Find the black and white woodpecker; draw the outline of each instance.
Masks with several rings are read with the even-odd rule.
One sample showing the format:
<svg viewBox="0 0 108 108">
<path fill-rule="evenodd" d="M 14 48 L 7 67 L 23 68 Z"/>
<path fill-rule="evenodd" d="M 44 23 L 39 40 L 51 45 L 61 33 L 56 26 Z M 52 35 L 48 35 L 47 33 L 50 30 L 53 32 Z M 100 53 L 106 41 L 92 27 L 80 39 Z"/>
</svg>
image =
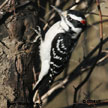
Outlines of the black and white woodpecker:
<svg viewBox="0 0 108 108">
<path fill-rule="evenodd" d="M 81 12 L 74 10 L 72 10 L 62 11 L 53 6 L 52 6 L 58 13 L 60 15 L 61 19 L 62 20 L 60 20 L 50 27 L 48 31 L 46 32 L 44 40 L 41 41 L 40 50 L 41 68 L 41 69 L 37 83 L 34 86 L 33 91 L 35 92 L 43 82 L 45 78 L 49 80 L 48 81 L 47 84 L 51 84 L 56 76 L 62 72 L 66 65 L 68 63 L 73 50 L 75 47 L 81 34 L 84 30 L 86 26 L 86 20 L 84 16 Z"/>
</svg>

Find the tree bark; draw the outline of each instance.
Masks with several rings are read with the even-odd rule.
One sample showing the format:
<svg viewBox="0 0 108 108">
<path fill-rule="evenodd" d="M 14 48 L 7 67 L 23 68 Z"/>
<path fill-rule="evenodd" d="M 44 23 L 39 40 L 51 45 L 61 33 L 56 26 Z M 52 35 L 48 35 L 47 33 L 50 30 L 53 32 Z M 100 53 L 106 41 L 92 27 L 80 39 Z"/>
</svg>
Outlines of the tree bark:
<svg viewBox="0 0 108 108">
<path fill-rule="evenodd" d="M 36 27 L 38 24 L 38 11 L 36 6 L 32 0 L 31 2 L 24 0 L 16 0 L 14 4 L 14 0 L 8 0 L 11 1 L 9 5 L 9 1 L 3 8 L 5 11 L 3 15 L 0 15 L 0 108 L 33 108 L 32 99 L 32 86 L 34 82 L 35 84 L 36 78 L 36 72 L 38 72 L 39 67 L 36 68 L 35 64 L 38 62 L 36 56 L 38 53 L 38 47 L 39 43 L 33 41 L 36 37 L 37 35 L 33 29 L 36 29 Z"/>
</svg>

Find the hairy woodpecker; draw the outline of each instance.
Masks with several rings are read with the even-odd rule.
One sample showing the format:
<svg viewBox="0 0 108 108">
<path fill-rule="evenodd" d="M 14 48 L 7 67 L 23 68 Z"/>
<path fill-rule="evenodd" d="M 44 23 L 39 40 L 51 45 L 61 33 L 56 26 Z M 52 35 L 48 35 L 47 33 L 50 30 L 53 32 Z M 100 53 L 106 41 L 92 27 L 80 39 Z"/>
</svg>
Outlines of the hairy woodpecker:
<svg viewBox="0 0 108 108">
<path fill-rule="evenodd" d="M 41 69 L 37 83 L 34 86 L 33 91 L 35 92 L 40 86 L 43 82 L 45 78 L 49 80 L 48 81 L 47 84 L 51 84 L 56 76 L 62 72 L 66 65 L 66 63 L 68 63 L 73 50 L 74 49 L 81 34 L 84 30 L 86 26 L 86 20 L 84 16 L 81 12 L 74 10 L 72 10 L 62 11 L 53 6 L 53 8 L 57 11 L 61 18 L 61 20 L 57 22 L 49 28 L 50 29 L 46 32 L 44 40 L 41 41 L 40 50 L 41 68 Z"/>
</svg>

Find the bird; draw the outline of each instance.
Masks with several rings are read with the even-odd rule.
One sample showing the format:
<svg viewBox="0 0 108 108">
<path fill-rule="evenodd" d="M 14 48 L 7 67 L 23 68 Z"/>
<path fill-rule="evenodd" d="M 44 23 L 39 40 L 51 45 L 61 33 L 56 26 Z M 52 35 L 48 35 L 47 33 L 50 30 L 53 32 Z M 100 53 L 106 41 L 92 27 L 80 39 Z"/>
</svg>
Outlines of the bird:
<svg viewBox="0 0 108 108">
<path fill-rule="evenodd" d="M 76 46 L 80 36 L 83 31 L 85 30 L 86 26 L 86 19 L 83 13 L 77 10 L 72 10 L 70 9 L 63 11 L 59 9 L 54 6 L 52 6 L 55 11 L 59 14 L 60 18 L 56 23 L 51 26 L 45 34 L 45 38 L 41 40 L 40 49 L 40 50 L 41 68 L 39 76 L 37 81 L 33 88 L 33 92 L 37 92 L 35 91 L 38 90 L 42 83 L 44 83 L 44 79 L 47 79 L 47 84 L 51 85 L 53 82 L 56 76 L 58 76 L 64 69 L 66 65 L 69 61 L 72 53 L 75 47 Z"/>
</svg>

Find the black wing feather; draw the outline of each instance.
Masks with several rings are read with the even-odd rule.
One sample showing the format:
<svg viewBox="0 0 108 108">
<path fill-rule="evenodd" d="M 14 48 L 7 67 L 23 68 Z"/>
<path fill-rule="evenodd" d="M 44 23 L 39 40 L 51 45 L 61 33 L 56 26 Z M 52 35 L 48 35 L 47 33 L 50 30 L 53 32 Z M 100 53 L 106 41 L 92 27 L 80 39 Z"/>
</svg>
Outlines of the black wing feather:
<svg viewBox="0 0 108 108">
<path fill-rule="evenodd" d="M 50 78 L 49 83 L 51 82 L 52 84 L 53 79 L 59 74 L 63 71 L 66 65 L 66 63 L 68 63 L 73 49 L 75 46 L 78 39 L 72 39 L 72 34 L 70 33 L 59 33 L 54 39 L 52 43 L 51 52 L 51 59 L 49 72 L 49 76 Z"/>
</svg>

